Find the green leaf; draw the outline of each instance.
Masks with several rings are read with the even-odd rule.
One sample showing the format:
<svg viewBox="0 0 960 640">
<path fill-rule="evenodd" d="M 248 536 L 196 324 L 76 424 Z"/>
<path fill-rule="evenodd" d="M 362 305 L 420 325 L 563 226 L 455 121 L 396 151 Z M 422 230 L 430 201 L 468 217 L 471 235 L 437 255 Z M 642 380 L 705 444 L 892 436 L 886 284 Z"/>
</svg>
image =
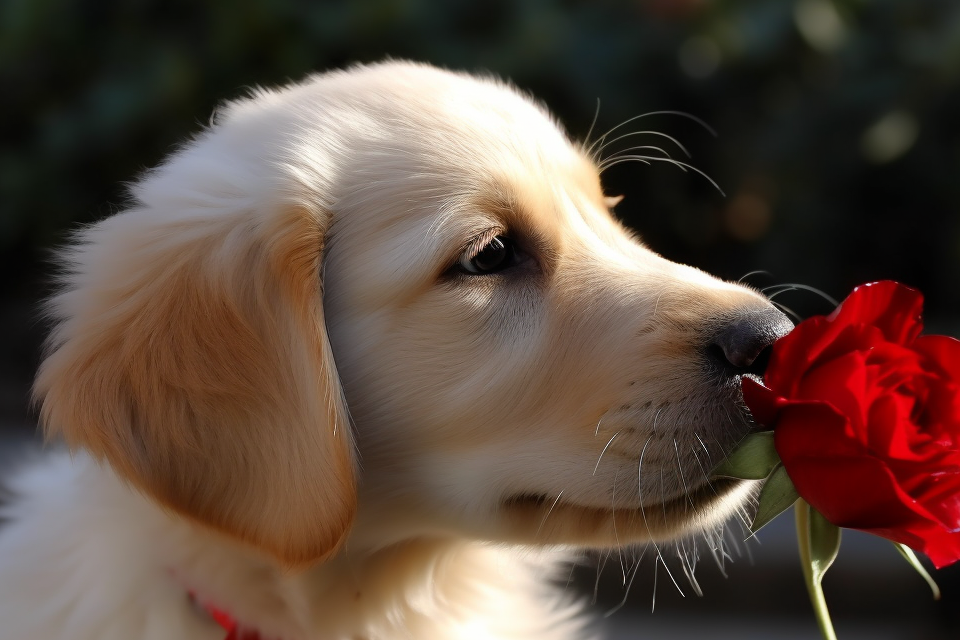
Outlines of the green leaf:
<svg viewBox="0 0 960 640">
<path fill-rule="evenodd" d="M 752 434 L 745 437 L 729 456 L 714 469 L 713 476 L 758 480 L 767 478 L 776 466 L 780 463 L 780 459 L 775 448 L 772 430 Z"/>
<path fill-rule="evenodd" d="M 755 533 L 781 513 L 790 507 L 798 500 L 799 496 L 783 465 L 777 465 L 766 480 L 760 492 L 758 508 L 751 527 L 751 532 Z"/>
<path fill-rule="evenodd" d="M 935 581 L 922 564 L 911 548 L 899 543 L 893 543 L 896 548 L 907 561 L 920 575 L 928 584 L 931 588 L 934 600 L 939 600 L 941 596 L 940 589 Z"/>
</svg>

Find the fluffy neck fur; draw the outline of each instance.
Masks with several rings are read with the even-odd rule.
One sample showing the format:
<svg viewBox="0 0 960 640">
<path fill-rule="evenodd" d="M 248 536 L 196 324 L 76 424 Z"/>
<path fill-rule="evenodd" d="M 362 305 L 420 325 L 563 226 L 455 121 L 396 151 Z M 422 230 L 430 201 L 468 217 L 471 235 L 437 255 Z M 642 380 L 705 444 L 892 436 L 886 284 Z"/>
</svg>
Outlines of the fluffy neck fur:
<svg viewBox="0 0 960 640">
<path fill-rule="evenodd" d="M 217 640 L 225 633 L 191 603 L 187 593 L 192 590 L 200 601 L 226 610 L 245 626 L 258 630 L 264 638 L 286 640 L 471 639 L 584 638 L 578 609 L 551 584 L 552 571 L 566 557 L 562 552 L 524 550 L 459 539 L 420 539 L 365 554 L 347 548 L 331 560 L 306 572 L 287 573 L 264 557 L 161 510 L 84 455 L 57 453 L 21 472 L 11 484 L 16 498 L 1 513 L 7 521 L 0 531 L 0 638 L 15 640 Z"/>
</svg>

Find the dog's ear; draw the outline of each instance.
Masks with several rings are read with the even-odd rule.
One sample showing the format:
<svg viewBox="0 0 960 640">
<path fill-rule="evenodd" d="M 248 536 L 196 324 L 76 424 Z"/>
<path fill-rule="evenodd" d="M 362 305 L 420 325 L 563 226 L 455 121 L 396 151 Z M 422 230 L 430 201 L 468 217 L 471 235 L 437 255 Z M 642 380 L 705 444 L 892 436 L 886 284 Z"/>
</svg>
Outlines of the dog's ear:
<svg viewBox="0 0 960 640">
<path fill-rule="evenodd" d="M 65 260 L 64 289 L 50 301 L 49 312 L 55 324 L 34 389 L 47 435 L 61 434 L 71 446 L 85 448 L 149 495 L 178 513 L 261 548 L 292 568 L 321 560 L 337 550 L 352 522 L 356 500 L 354 443 L 326 332 L 322 308 L 321 255 L 329 216 L 299 205 L 273 212 L 159 211 L 145 205 L 107 219 L 83 231 Z"/>
</svg>

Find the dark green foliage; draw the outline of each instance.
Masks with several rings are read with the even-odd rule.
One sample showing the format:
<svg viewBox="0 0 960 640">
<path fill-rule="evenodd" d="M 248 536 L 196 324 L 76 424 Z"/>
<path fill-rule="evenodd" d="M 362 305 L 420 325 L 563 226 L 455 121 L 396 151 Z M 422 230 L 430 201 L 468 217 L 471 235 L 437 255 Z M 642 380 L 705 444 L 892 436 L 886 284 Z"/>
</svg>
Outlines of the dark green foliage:
<svg viewBox="0 0 960 640">
<path fill-rule="evenodd" d="M 623 131 L 654 129 L 676 136 L 694 153 L 690 163 L 710 175 L 727 194 L 721 197 L 703 177 L 663 164 L 625 163 L 603 176 L 609 193 L 628 196 L 617 210 L 659 252 L 734 279 L 759 268 L 773 275 L 750 278 L 759 286 L 785 282 L 809 283 L 841 299 L 856 282 L 891 277 L 923 289 L 932 315 L 960 315 L 954 284 L 960 268 L 960 5 L 954 1 L 844 0 L 761 1 L 635 0 L 552 1 L 378 0 L 299 2 L 292 0 L 0 0 L 0 80 L 3 86 L 0 161 L 0 250 L 7 256 L 32 255 L 58 241 L 71 226 L 105 216 L 123 205 L 123 185 L 204 124 L 218 101 L 239 95 L 250 85 L 282 83 L 316 70 L 389 56 L 415 58 L 457 68 L 490 70 L 509 77 L 548 103 L 577 138 L 584 138 L 600 101 L 595 135 L 648 110 L 679 110 L 703 119 L 719 132 L 716 140 L 696 123 L 678 116 L 657 116 L 631 123 Z M 678 159 L 687 159 L 662 139 L 638 136 L 607 150 L 607 156 L 630 143 L 662 146 Z M 824 312 L 830 306 L 797 296 L 803 311 Z"/>
</svg>

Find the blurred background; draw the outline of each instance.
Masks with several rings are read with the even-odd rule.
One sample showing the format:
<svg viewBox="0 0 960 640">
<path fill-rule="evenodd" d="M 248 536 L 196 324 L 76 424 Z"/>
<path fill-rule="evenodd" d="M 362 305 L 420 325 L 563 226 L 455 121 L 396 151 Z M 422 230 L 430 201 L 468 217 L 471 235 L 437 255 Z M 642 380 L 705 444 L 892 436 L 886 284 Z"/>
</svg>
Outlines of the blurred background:
<svg viewBox="0 0 960 640">
<path fill-rule="evenodd" d="M 960 4 L 953 0 L 794 0 L 756 2 L 724 0 L 357 0 L 347 1 L 241 0 L 0 0 L 0 131 L 0 448 L 6 461 L 16 458 L 20 443 L 30 443 L 35 418 L 27 399 L 43 333 L 35 305 L 48 290 L 47 256 L 69 230 L 116 212 L 124 204 L 124 185 L 202 127 L 219 101 L 244 94 L 252 85 L 273 85 L 333 67 L 391 57 L 411 58 L 459 69 L 495 72 L 544 101 L 576 139 L 598 136 L 635 116 L 673 110 L 701 119 L 709 128 L 683 115 L 647 115 L 608 135 L 653 129 L 674 137 L 690 154 L 665 138 L 633 137 L 611 144 L 604 157 L 635 144 L 657 145 L 698 171 L 659 162 L 618 164 L 603 174 L 606 193 L 626 196 L 616 210 L 658 253 L 761 288 L 797 282 L 840 300 L 858 283 L 890 277 L 923 290 L 929 331 L 960 335 L 960 24 Z M 696 572 L 704 596 L 697 598 L 678 561 L 667 559 L 679 589 L 649 551 L 635 572 L 626 558 L 589 558 L 571 574 L 571 586 L 595 602 L 609 638 L 817 638 L 817 631 L 805 597 L 789 517 L 782 517 L 755 541 L 739 545 L 722 571 L 707 555 Z M 841 638 L 942 639 L 960 638 L 960 573 L 952 568 L 937 574 L 946 596 L 938 603 L 887 544 L 865 536 L 847 535 L 838 564 L 824 581 Z M 777 300 L 804 316 L 833 309 L 821 295 L 802 290 L 782 293 Z M 731 528 L 730 541 L 744 538 L 738 527 Z"/>
</svg>

